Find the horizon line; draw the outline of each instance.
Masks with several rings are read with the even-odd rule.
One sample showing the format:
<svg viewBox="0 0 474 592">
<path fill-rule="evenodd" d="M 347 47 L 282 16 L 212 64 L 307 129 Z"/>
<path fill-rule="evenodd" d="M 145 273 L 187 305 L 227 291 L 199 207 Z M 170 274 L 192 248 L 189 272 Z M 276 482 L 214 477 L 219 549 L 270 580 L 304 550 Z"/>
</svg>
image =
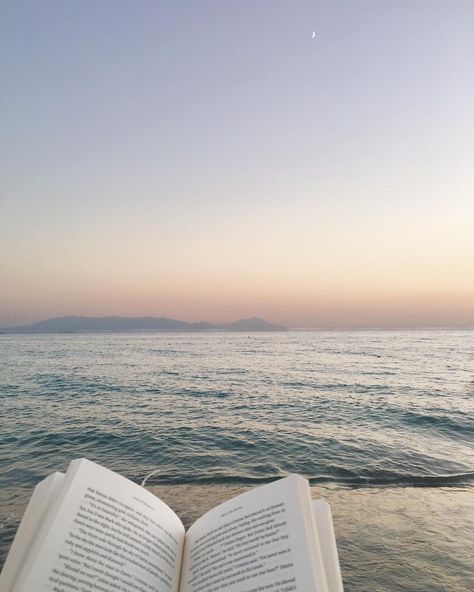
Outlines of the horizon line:
<svg viewBox="0 0 474 592">
<path fill-rule="evenodd" d="M 103 319 L 140 320 L 148 319 L 153 320 L 165 320 L 194 325 L 204 324 L 213 325 L 218 329 L 220 325 L 231 325 L 244 321 L 257 320 L 270 325 L 280 325 L 282 330 L 299 331 L 343 331 L 347 330 L 356 331 L 371 330 L 384 331 L 407 330 L 474 330 L 474 324 L 430 324 L 426 325 L 420 324 L 409 325 L 405 324 L 383 325 L 342 325 L 296 326 L 285 325 L 281 322 L 269 321 L 257 315 L 241 317 L 234 321 L 224 321 L 214 322 L 202 320 L 194 321 L 184 321 L 180 319 L 164 316 L 145 315 L 139 316 L 103 315 L 95 316 L 75 314 L 47 318 L 21 325 L 0 326 L 0 333 L 39 333 L 34 330 L 28 331 L 27 329 L 42 323 L 67 319 L 88 319 L 99 320 Z M 186 329 L 151 329 L 55 329 L 40 331 L 44 333 L 61 333 L 82 332 L 86 333 L 121 332 L 186 332 Z M 252 330 L 242 329 L 244 333 Z M 258 328 L 255 332 L 262 332 Z"/>
</svg>

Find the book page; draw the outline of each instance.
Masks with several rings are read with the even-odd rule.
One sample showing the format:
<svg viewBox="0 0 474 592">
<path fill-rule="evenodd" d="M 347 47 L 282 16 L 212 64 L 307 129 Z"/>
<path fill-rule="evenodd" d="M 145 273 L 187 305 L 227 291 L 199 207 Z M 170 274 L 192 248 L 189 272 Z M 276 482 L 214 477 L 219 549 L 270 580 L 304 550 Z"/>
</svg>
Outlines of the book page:
<svg viewBox="0 0 474 592">
<path fill-rule="evenodd" d="M 123 477 L 82 458 L 72 462 L 65 478 L 65 483 L 55 507 L 48 515 L 37 536 L 23 570 L 13 588 L 14 592 L 103 592 L 177 592 L 184 539 L 184 527 L 173 511 L 154 495 Z"/>
<path fill-rule="evenodd" d="M 311 514 L 311 502 L 307 480 L 295 475 L 286 478 L 245 493 L 216 507 L 201 518 L 189 529 L 186 538 L 180 592 L 257 592 L 326 592 L 324 573 L 317 573 L 316 563 L 314 559 L 314 526 Z M 310 519 L 306 519 L 309 511 Z"/>
<path fill-rule="evenodd" d="M 313 500 L 312 507 L 320 546 L 323 560 L 327 583 L 329 592 L 343 592 L 343 586 L 333 524 L 330 506 L 326 499 Z"/>
<path fill-rule="evenodd" d="M 54 503 L 59 493 L 64 480 L 64 474 L 56 472 L 39 483 L 35 488 L 32 496 L 24 513 L 0 575 L 0 590 L 3 592 L 10 592 L 21 568 L 24 563 L 35 538 L 48 511 Z"/>
</svg>

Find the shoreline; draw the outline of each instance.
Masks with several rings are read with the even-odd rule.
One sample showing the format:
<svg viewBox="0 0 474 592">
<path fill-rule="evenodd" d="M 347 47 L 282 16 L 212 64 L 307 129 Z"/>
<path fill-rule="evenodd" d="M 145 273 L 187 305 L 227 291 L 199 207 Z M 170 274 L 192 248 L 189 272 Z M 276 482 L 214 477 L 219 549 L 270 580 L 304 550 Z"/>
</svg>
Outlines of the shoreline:
<svg viewBox="0 0 474 592">
<path fill-rule="evenodd" d="M 368 590 L 391 592 L 406 590 L 418 590 L 470 592 L 472 584 L 470 548 L 474 547 L 474 487 L 367 487 L 348 488 L 331 486 L 311 486 L 312 498 L 325 497 L 331 505 L 342 573 L 346 590 L 352 592 Z M 253 488 L 249 485 L 187 485 L 153 485 L 145 487 L 165 502 L 178 514 L 186 528 L 207 511 L 226 500 Z M 23 503 L 18 503 L 18 497 L 11 497 L 8 502 L 0 505 L 0 566 L 2 565 L 31 492 L 30 490 Z"/>
</svg>

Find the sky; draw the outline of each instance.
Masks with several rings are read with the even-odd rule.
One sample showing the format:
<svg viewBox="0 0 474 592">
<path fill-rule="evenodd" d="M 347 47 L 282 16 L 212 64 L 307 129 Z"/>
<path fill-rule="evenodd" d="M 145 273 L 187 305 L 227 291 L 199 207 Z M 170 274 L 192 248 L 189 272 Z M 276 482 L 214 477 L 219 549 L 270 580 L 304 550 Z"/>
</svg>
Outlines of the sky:
<svg viewBox="0 0 474 592">
<path fill-rule="evenodd" d="M 228 321 L 255 315 L 293 327 L 381 327 L 474 326 L 474 36 L 474 3 L 470 0 L 332 0 L 322 1 L 276 0 L 98 1 L 5 0 L 0 8 L 0 327 L 68 315 L 166 316 L 186 320 Z"/>
</svg>

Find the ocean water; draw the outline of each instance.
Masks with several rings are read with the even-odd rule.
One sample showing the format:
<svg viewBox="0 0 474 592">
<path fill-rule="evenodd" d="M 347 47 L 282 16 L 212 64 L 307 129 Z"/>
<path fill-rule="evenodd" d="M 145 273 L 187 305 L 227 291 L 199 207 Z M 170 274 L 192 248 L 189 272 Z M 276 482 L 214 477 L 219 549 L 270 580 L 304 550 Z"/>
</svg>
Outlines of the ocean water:
<svg viewBox="0 0 474 592">
<path fill-rule="evenodd" d="M 2 561 L 33 486 L 51 471 L 65 469 L 72 458 L 86 456 L 138 482 L 156 467 L 160 471 L 149 484 L 173 495 L 186 520 L 197 517 L 200 499 L 213 506 L 230 493 L 297 471 L 309 479 L 314 489 L 331 498 L 336 507 L 335 518 L 346 590 L 474 590 L 470 572 L 474 542 L 472 527 L 474 480 L 474 331 L 434 330 L 428 331 L 292 331 L 281 333 L 134 333 L 0 335 L 0 557 Z M 398 560 L 385 555 L 398 541 L 407 555 L 414 553 L 416 566 L 395 569 Z"/>
</svg>

